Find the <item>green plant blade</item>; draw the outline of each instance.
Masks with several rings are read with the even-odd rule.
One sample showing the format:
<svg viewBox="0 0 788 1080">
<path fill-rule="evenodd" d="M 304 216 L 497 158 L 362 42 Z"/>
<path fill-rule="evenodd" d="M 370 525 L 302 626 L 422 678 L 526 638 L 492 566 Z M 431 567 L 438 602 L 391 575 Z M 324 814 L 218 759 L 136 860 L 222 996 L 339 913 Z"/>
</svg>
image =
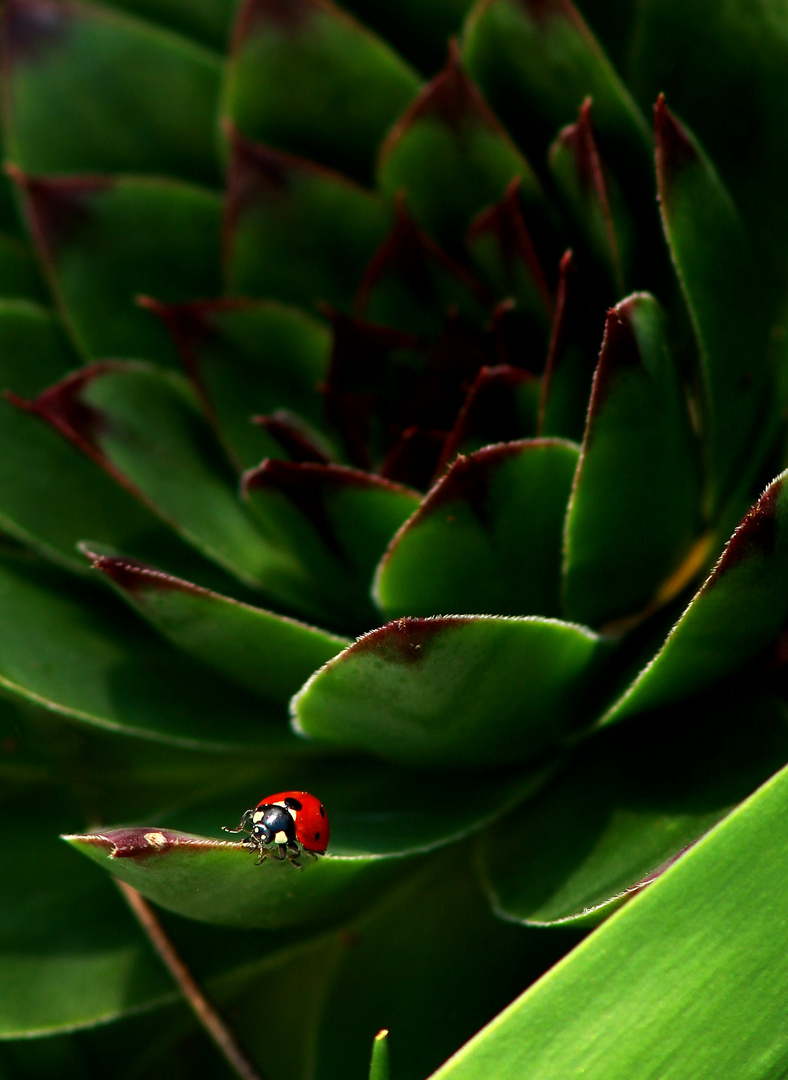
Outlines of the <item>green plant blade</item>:
<svg viewBox="0 0 788 1080">
<path fill-rule="evenodd" d="M 4 559 L 0 565 L 0 682 L 7 691 L 84 723 L 147 739 L 218 751 L 245 746 L 300 746 L 276 711 L 214 676 L 208 677 L 198 665 L 181 656 L 108 597 L 73 578 L 29 558 Z"/>
<path fill-rule="evenodd" d="M 318 428 L 324 419 L 319 387 L 327 376 L 332 339 L 328 325 L 303 311 L 270 301 L 219 300 L 192 304 L 169 306 L 147 301 L 169 328 L 185 366 L 204 402 L 206 415 L 213 421 L 217 433 L 240 468 L 249 468 L 268 456 L 280 456 L 261 428 L 251 423 L 252 414 L 268 414 L 283 410 L 293 412 Z"/>
<path fill-rule="evenodd" d="M 181 34 L 211 49 L 222 51 L 226 48 L 229 35 L 238 4 L 237 0 L 200 0 L 199 4 L 191 0 L 110 0 L 106 5 L 124 10 Z"/>
<path fill-rule="evenodd" d="M 176 361 L 173 346 L 162 324 L 135 304 L 137 294 L 155 295 L 169 304 L 220 292 L 219 265 L 220 203 L 216 194 L 173 181 L 139 178 L 68 177 L 48 179 L 27 177 L 15 171 L 14 176 L 22 190 L 29 224 L 65 323 L 80 353 L 87 359 L 107 357 L 140 358 L 171 364 Z"/>
<path fill-rule="evenodd" d="M 355 912 L 409 868 L 413 859 L 331 855 L 315 861 L 305 859 L 301 872 L 287 862 L 268 859 L 258 867 L 254 855 L 236 843 L 208 839 L 152 827 L 117 829 L 64 837 L 78 850 L 167 910 L 204 922 L 231 927 L 247 927 L 277 930 L 292 927 L 324 924 Z"/>
<path fill-rule="evenodd" d="M 599 637 L 586 628 L 545 618 L 455 617 L 399 620 L 367 634 L 316 673 L 292 701 L 293 723 L 299 734 L 373 753 L 387 760 L 418 766 L 433 764 L 445 767 L 494 766 L 525 760 L 558 743 L 570 727 L 581 720 L 584 683 L 604 647 Z"/>
<path fill-rule="evenodd" d="M 197 406 L 187 381 L 174 373 L 166 373 L 150 365 L 128 362 L 108 362 L 78 371 L 26 405 L 140 499 L 200 552 L 245 582 L 273 590 L 273 595 L 288 598 L 299 583 L 298 569 L 291 558 L 264 537 L 238 499 L 234 487 L 234 477 Z"/>
<path fill-rule="evenodd" d="M 3 22 L 5 135 L 8 155 L 24 170 L 35 173 L 137 172 L 170 175 L 213 184 L 218 178 L 214 129 L 221 68 L 217 56 L 181 37 L 101 5 L 43 0 L 11 0 L 5 5 Z"/>
<path fill-rule="evenodd" d="M 452 612 L 555 616 L 560 613 L 560 552 L 563 523 L 579 452 L 573 444 L 558 441 L 534 440 L 490 446 L 457 460 L 395 537 L 379 568 L 374 593 L 386 616 L 447 614 Z"/>
<path fill-rule="evenodd" d="M 673 1080 L 698 1080 L 711 1076 L 766 1078 L 780 1076 L 788 1066 L 781 1004 L 788 992 L 788 972 L 783 961 L 788 943 L 788 896 L 784 888 L 788 842 L 788 770 L 781 771 L 642 894 L 614 916 L 521 997 L 435 1074 L 436 1080 L 475 1080 L 480 1076 L 495 1080 L 521 1075 L 537 1080 L 581 1074 L 591 1080 L 651 1075 Z"/>
<path fill-rule="evenodd" d="M 587 318 L 577 280 L 572 251 L 567 250 L 560 261 L 559 273 L 551 335 L 543 379 L 537 431 L 539 435 L 582 440 L 586 423 L 587 407 L 596 359 L 586 340 Z"/>
<path fill-rule="evenodd" d="M 369 1080 L 389 1080 L 390 1075 L 389 1066 L 388 1029 L 382 1029 L 375 1037 L 373 1042 L 369 1073 Z"/>
<path fill-rule="evenodd" d="M 427 6 L 418 0 L 402 0 L 395 8 L 380 4 L 373 0 L 349 0 L 343 6 L 393 44 L 399 53 L 408 59 L 421 71 L 430 77 L 445 59 L 446 44 L 461 24 L 464 16 L 472 4 L 472 0 L 435 0 Z"/>
<path fill-rule="evenodd" d="M 566 772 L 555 778 L 549 787 L 486 832 L 482 839 L 482 867 L 496 912 L 506 918 L 533 925 L 596 924 L 653 879 L 783 764 L 788 756 L 788 733 L 784 706 L 772 699 L 753 700 L 749 689 L 723 700 L 712 695 L 680 710 L 661 711 L 648 721 L 615 729 L 614 737 L 594 741 Z M 742 740 L 741 715 L 747 710 L 747 740 Z"/>
<path fill-rule="evenodd" d="M 592 389 L 584 441 L 567 515 L 564 560 L 564 599 L 569 617 L 595 626 L 645 608 L 685 556 L 697 534 L 700 487 L 700 453 L 693 433 L 680 374 L 668 347 L 664 315 L 657 301 L 647 293 L 635 293 L 608 312 L 603 343 Z"/>
<path fill-rule="evenodd" d="M 313 309 L 321 301 L 348 312 L 366 265 L 387 231 L 391 214 L 380 197 L 355 184 L 345 176 L 292 155 L 247 140 L 233 132 L 231 140 L 231 158 L 225 227 L 226 231 L 225 263 L 228 292 L 240 295 L 271 298 Z"/>
<path fill-rule="evenodd" d="M 564 128 L 550 147 L 548 158 L 551 174 L 579 232 L 596 263 L 607 270 L 611 283 L 619 296 L 624 292 L 624 283 L 629 277 L 629 246 L 632 240 L 633 222 L 625 218 L 623 207 L 599 152 L 592 119 L 592 103 L 590 97 L 582 105 L 577 122 Z"/>
<path fill-rule="evenodd" d="M 0 295 L 5 300 L 17 299 L 44 302 L 48 299 L 39 268 L 28 245 L 15 236 L 0 234 Z"/>
<path fill-rule="evenodd" d="M 736 529 L 710 576 L 689 604 L 655 657 L 604 715 L 601 724 L 617 722 L 627 716 L 674 701 L 703 688 L 745 664 L 771 643 L 784 628 L 788 607 L 788 565 L 784 519 L 788 502 L 784 473 L 774 480 Z"/>
<path fill-rule="evenodd" d="M 3 298 L 0 302 L 0 389 L 8 389 L 21 395 L 34 395 L 78 365 L 80 360 L 71 348 L 54 315 L 45 308 L 25 300 Z M 30 363 L 30 357 L 35 357 L 35 364 Z"/>
<path fill-rule="evenodd" d="M 265 529 L 299 564 L 309 584 L 315 610 L 323 609 L 334 621 L 341 615 L 370 622 L 376 619 L 369 593 L 372 575 L 391 537 L 418 506 L 419 498 L 416 492 L 371 474 L 341 466 L 268 460 L 244 476 L 244 490 L 251 509 L 260 519 Z"/>
<path fill-rule="evenodd" d="M 571 0 L 480 0 L 470 12 L 463 37 L 463 56 L 468 70 L 481 87 L 490 104 L 534 161 L 541 160 L 557 129 L 574 120 L 585 98 L 593 98 L 595 120 L 603 146 L 614 164 L 623 158 L 631 170 L 646 162 L 649 145 L 647 125 L 629 93 Z"/>
<path fill-rule="evenodd" d="M 91 558 L 94 568 L 102 572 L 119 593 L 173 645 L 273 705 L 286 706 L 290 698 L 313 671 L 339 652 L 349 642 L 312 627 L 209 591 L 127 558 L 96 550 L 96 544 L 82 544 L 83 551 Z"/>
<path fill-rule="evenodd" d="M 419 225 L 444 246 L 457 248 L 477 211 L 500 199 L 509 184 L 517 177 L 524 201 L 535 213 L 543 213 L 543 198 L 539 184 L 529 164 L 511 141 L 462 67 L 455 42 L 451 48 L 447 66 L 418 96 L 392 130 L 381 149 L 377 180 L 383 192 L 392 197 L 403 191 L 408 208 Z"/>
<path fill-rule="evenodd" d="M 2 875 L 0 893 L 3 915 L 0 938 L 0 1039 L 37 1036 L 84 1024 L 101 1023 L 154 1000 L 161 1000 L 174 993 L 165 973 L 149 951 L 117 893 L 75 860 L 50 832 L 51 817 L 45 821 L 26 796 L 2 801 L 5 825 L 0 842 L 5 867 L 15 869 Z M 37 832 L 35 843 L 28 842 L 31 828 Z"/>
<path fill-rule="evenodd" d="M 709 450 L 713 475 L 711 496 L 716 507 L 742 468 L 742 458 L 752 458 L 752 446 L 762 421 L 766 376 L 765 327 L 754 314 L 763 309 L 756 270 L 740 220 L 725 188 L 693 136 L 672 116 L 661 96 L 655 108 L 657 181 L 664 230 L 697 336 L 706 396 Z M 745 471 L 750 473 L 752 460 Z"/>
<path fill-rule="evenodd" d="M 419 87 L 420 79 L 408 64 L 376 36 L 328 0 L 290 0 L 284 5 L 262 0 L 245 0 L 235 27 L 234 48 L 228 68 L 224 99 L 225 111 L 239 131 L 250 138 L 349 173 L 363 181 L 370 179 L 374 154 L 384 134 Z"/>
</svg>

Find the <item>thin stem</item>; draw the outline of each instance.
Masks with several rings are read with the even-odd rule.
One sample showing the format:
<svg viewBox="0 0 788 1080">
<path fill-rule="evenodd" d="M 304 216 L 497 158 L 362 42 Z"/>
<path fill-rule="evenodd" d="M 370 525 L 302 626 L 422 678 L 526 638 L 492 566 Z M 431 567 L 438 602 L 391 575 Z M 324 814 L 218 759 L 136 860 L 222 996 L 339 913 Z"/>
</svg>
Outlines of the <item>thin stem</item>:
<svg viewBox="0 0 788 1080">
<path fill-rule="evenodd" d="M 230 1066 L 242 1080 L 266 1080 L 252 1064 L 241 1050 L 232 1032 L 206 997 L 172 944 L 152 908 L 136 889 L 122 881 L 114 879 L 137 920 L 182 992 L 193 1011 Z"/>
</svg>

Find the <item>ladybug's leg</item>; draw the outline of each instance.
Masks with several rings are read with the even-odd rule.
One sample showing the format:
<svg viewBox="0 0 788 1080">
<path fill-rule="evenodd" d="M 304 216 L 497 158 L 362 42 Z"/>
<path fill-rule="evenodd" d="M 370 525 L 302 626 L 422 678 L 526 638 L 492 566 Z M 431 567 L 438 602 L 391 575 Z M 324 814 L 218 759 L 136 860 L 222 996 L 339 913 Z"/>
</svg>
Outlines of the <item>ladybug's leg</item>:
<svg viewBox="0 0 788 1080">
<path fill-rule="evenodd" d="M 283 843 L 277 844 L 279 853 L 275 858 L 279 861 L 285 861 L 287 858 L 287 844 Z"/>
<path fill-rule="evenodd" d="M 244 828 L 252 814 L 252 810 L 247 810 L 242 817 L 237 828 L 222 827 L 223 831 L 230 833 L 238 833 L 244 831 Z"/>
</svg>

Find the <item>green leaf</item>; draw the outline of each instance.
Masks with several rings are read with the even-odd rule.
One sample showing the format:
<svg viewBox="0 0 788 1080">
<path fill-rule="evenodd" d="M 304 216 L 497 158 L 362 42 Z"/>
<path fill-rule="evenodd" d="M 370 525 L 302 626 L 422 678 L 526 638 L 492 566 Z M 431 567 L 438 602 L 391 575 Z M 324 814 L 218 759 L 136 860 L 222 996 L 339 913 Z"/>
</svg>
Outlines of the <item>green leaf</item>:
<svg viewBox="0 0 788 1080">
<path fill-rule="evenodd" d="M 368 473 L 342 466 L 269 460 L 245 475 L 243 485 L 250 507 L 260 519 L 267 534 L 273 537 L 298 562 L 309 585 L 314 611 L 323 611 L 334 622 L 341 616 L 376 622 L 369 592 L 373 572 L 391 538 L 419 504 L 417 492 Z"/>
<path fill-rule="evenodd" d="M 577 122 L 564 128 L 550 148 L 548 159 L 551 174 L 570 212 L 574 224 L 598 264 L 605 267 L 619 297 L 624 291 L 624 283 L 629 277 L 629 248 L 634 223 L 626 219 L 620 196 L 599 153 L 592 121 L 592 103 L 589 97 L 582 105 Z"/>
<path fill-rule="evenodd" d="M 320 630 L 201 588 L 130 559 L 95 550 L 97 545 L 83 544 L 83 550 L 92 560 L 94 568 L 102 572 L 121 595 L 166 638 L 179 649 L 273 705 L 286 706 L 289 699 L 314 670 L 339 652 L 349 642 Z"/>
<path fill-rule="evenodd" d="M 0 235 L 0 295 L 5 299 L 15 299 L 46 302 L 46 290 L 38 267 L 27 244 L 15 236 Z"/>
<path fill-rule="evenodd" d="M 245 0 L 236 23 L 233 52 L 229 63 L 224 98 L 224 109 L 239 131 L 250 138 L 349 173 L 362 181 L 370 179 L 374 155 L 384 134 L 419 87 L 420 79 L 407 63 L 365 27 L 327 0 Z"/>
<path fill-rule="evenodd" d="M 0 683 L 8 692 L 85 723 L 145 739 L 219 751 L 246 746 L 295 748 L 299 746 L 273 708 L 266 706 L 184 658 L 109 597 L 75 579 L 34 560 L 4 558 L 0 563 Z"/>
<path fill-rule="evenodd" d="M 45 308 L 24 300 L 4 298 L 0 302 L 0 388 L 9 389 L 21 395 L 34 395 L 45 389 L 47 385 L 64 375 L 69 369 L 78 366 L 79 362 L 54 315 Z"/>
<path fill-rule="evenodd" d="M 580 719 L 586 680 L 604 647 L 597 635 L 585 628 L 547 618 L 451 617 L 428 619 L 400 619 L 368 633 L 316 673 L 292 701 L 293 722 L 299 734 L 373 753 L 402 764 L 487 767 L 525 760 L 558 743 Z"/>
<path fill-rule="evenodd" d="M 544 791 L 483 834 L 482 863 L 496 912 L 509 919 L 535 925 L 599 922 L 652 880 L 786 761 L 788 748 L 785 708 L 774 700 L 753 700 L 750 689 L 723 698 L 710 696 L 681 710 L 662 711 L 646 722 L 614 729 L 613 738 L 597 739 Z M 741 716 L 747 711 L 747 740 L 741 740 Z"/>
<path fill-rule="evenodd" d="M 663 310 L 649 293 L 635 293 L 609 311 L 589 405 L 586 432 L 566 521 L 564 590 L 568 616 L 595 626 L 645 608 L 679 567 L 697 533 L 700 490 L 700 454 L 693 432 L 679 371 L 668 346 Z"/>
<path fill-rule="evenodd" d="M 276 456 L 272 440 L 250 422 L 253 413 L 264 414 L 291 410 L 318 428 L 323 421 L 323 403 L 318 389 L 327 376 L 332 337 L 326 324 L 301 310 L 270 301 L 227 300 L 168 306 L 149 300 L 148 305 L 162 318 L 173 336 L 185 367 L 205 403 L 205 411 L 233 459 L 243 468 L 257 464 L 264 456 Z"/>
<path fill-rule="evenodd" d="M 135 15 L 170 29 L 212 49 L 224 52 L 240 0 L 200 0 L 196 3 L 192 0 L 104 0 L 106 5 L 128 11 Z"/>
<path fill-rule="evenodd" d="M 655 109 L 657 179 L 663 225 L 697 337 L 706 399 L 708 429 L 706 436 L 713 471 L 711 496 L 716 509 L 731 483 L 744 471 L 748 476 L 759 462 L 750 452 L 763 421 L 766 386 L 764 320 L 758 317 L 763 305 L 752 254 L 734 206 L 719 177 L 693 137 L 671 114 L 661 96 Z M 742 458 L 750 462 L 742 467 Z"/>
<path fill-rule="evenodd" d="M 463 41 L 463 56 L 469 72 L 479 84 L 487 100 L 534 161 L 541 161 L 557 129 L 574 120 L 585 98 L 592 97 L 600 141 L 614 165 L 621 160 L 631 169 L 645 169 L 649 147 L 648 128 L 631 96 L 573 4 L 568 0 L 479 0 L 468 16 Z"/>
<path fill-rule="evenodd" d="M 451 46 L 447 65 L 418 96 L 393 128 L 381 149 L 377 180 L 382 190 L 392 198 L 403 191 L 408 208 L 419 225 L 444 246 L 458 250 L 472 217 L 485 206 L 498 200 L 512 181 L 519 178 L 524 203 L 536 213 L 544 214 L 542 191 L 530 165 L 517 149 L 461 66 L 457 46 Z"/>
<path fill-rule="evenodd" d="M 597 354 L 588 347 L 587 334 L 589 320 L 577 280 L 572 251 L 568 250 L 561 259 L 550 343 L 544 373 L 537 431 L 540 435 L 582 440 L 585 426 L 588 403 Z"/>
<path fill-rule="evenodd" d="M 375 1037 L 373 1042 L 369 1073 L 369 1080 L 389 1080 L 390 1075 L 389 1068 L 388 1029 L 381 1029 Z"/>
<path fill-rule="evenodd" d="M 776 478 L 738 526 L 712 572 L 671 631 L 659 652 L 603 717 L 601 723 L 613 723 L 629 715 L 675 701 L 705 687 L 741 667 L 759 653 L 783 630 L 788 613 L 788 532 L 784 524 L 788 501 L 785 489 L 786 472 Z"/>
<path fill-rule="evenodd" d="M 531 440 L 491 446 L 457 460 L 395 537 L 379 568 L 374 593 L 386 616 L 447 614 L 452 612 L 555 616 L 560 612 L 560 564 L 563 523 L 579 452 L 573 444 L 552 440 Z"/>
<path fill-rule="evenodd" d="M 259 585 L 281 597 L 300 595 L 300 573 L 291 557 L 265 538 L 239 500 L 234 489 L 235 479 L 195 402 L 191 389 L 183 377 L 137 362 L 108 362 L 83 369 L 55 385 L 27 406 L 139 498 L 196 549 L 250 586 Z"/>
<path fill-rule="evenodd" d="M 226 926 L 275 930 L 328 923 L 358 910 L 413 866 L 414 860 L 405 857 L 353 856 L 332 855 L 304 862 L 300 871 L 289 863 L 269 858 L 259 867 L 253 854 L 237 843 L 207 839 L 151 826 L 138 828 L 127 827 L 64 837 L 78 850 L 164 908 L 203 922 Z"/>
<path fill-rule="evenodd" d="M 39 1036 L 79 1025 L 105 1022 L 141 1005 L 174 996 L 172 985 L 134 925 L 119 895 L 75 859 L 52 833 L 51 803 L 45 800 L 46 815 L 25 796 L 2 801 L 4 824 L 0 841 L 4 866 L 15 869 L 2 875 L 0 897 L 3 913 L 0 928 L 0 1039 Z"/>
<path fill-rule="evenodd" d="M 312 308 L 322 301 L 340 309 L 349 310 L 366 264 L 385 235 L 391 214 L 381 199 L 339 173 L 277 150 L 251 142 L 232 132 L 226 227 L 226 277 L 229 292 L 254 297 L 268 297 Z"/>
<path fill-rule="evenodd" d="M 51 0 L 10 0 L 4 6 L 4 90 L 6 153 L 27 172 L 128 172 L 168 174 L 214 185 L 218 179 L 215 121 L 220 75 L 219 58 L 194 43 L 123 13 L 87 3 L 58 3 Z"/>
<path fill-rule="evenodd" d="M 780 1076 L 788 1066 L 780 1004 L 788 993 L 788 973 L 784 961 L 788 940 L 788 896 L 784 887 L 788 846 L 788 771 L 784 769 L 647 889 L 557 965 L 435 1074 L 435 1080 L 506 1080 L 527 1070 L 528 1080 L 544 1080 L 581 1074 L 589 1080 L 615 1080 L 637 1076 L 697 1078 L 714 1076 L 766 1078 Z"/>
<path fill-rule="evenodd" d="M 30 226 L 67 327 L 78 349 L 87 359 L 107 356 L 141 358 L 173 364 L 175 351 L 163 326 L 147 312 L 134 305 L 137 293 L 154 295 L 171 304 L 202 295 L 215 295 L 220 291 L 219 270 L 220 204 L 217 195 L 173 181 L 155 179 L 82 177 L 46 179 L 28 177 L 14 171 L 14 178 L 22 189 Z"/>
</svg>

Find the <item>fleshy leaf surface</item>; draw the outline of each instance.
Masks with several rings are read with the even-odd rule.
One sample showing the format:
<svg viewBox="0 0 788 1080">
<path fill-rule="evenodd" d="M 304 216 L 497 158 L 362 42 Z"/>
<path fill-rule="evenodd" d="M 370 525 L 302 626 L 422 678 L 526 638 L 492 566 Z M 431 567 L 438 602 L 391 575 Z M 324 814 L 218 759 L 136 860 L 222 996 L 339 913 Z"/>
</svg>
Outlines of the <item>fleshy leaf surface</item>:
<svg viewBox="0 0 788 1080">
<path fill-rule="evenodd" d="M 540 162 L 557 129 L 574 120 L 585 98 L 592 97 L 600 139 L 616 160 L 623 158 L 632 169 L 646 163 L 649 143 L 647 126 L 633 99 L 571 0 L 479 0 L 468 16 L 463 39 L 463 57 L 468 70 L 480 86 L 490 104 L 532 159 Z"/>
<path fill-rule="evenodd" d="M 224 109 L 238 130 L 247 137 L 349 173 L 363 181 L 370 179 L 374 154 L 384 134 L 421 84 L 417 73 L 382 40 L 328 0 L 245 0 L 237 17 L 224 97 Z"/>
<path fill-rule="evenodd" d="M 434 764 L 446 767 L 494 766 L 526 760 L 557 744 L 581 719 L 585 683 L 604 649 L 600 637 L 585 628 L 551 619 L 455 616 L 429 619 L 399 619 L 367 634 L 317 672 L 292 701 L 293 723 L 299 734 L 373 753 L 382 758 L 415 766 Z"/>
<path fill-rule="evenodd" d="M 279 461 L 270 459 L 244 476 L 244 490 L 251 509 L 260 519 L 267 534 L 271 536 L 298 561 L 304 576 L 309 582 L 315 609 L 323 607 L 333 621 L 341 614 L 373 622 L 375 615 L 369 596 L 370 584 L 374 570 L 391 537 L 419 504 L 419 496 L 415 491 L 368 473 L 342 466 Z"/>
<path fill-rule="evenodd" d="M 788 617 L 788 547 L 786 472 L 773 481 L 734 532 L 712 572 L 674 626 L 661 649 L 618 700 L 608 710 L 600 722 L 611 723 L 638 712 L 675 701 L 705 687 L 743 665 L 761 652 L 782 632 Z"/>
<path fill-rule="evenodd" d="M 693 434 L 680 373 L 668 346 L 665 319 L 658 302 L 648 293 L 635 293 L 608 312 L 602 348 L 593 383 L 584 441 L 567 516 L 564 563 L 564 597 L 568 616 L 595 626 L 645 607 L 686 554 L 697 532 L 701 477 L 699 448 Z"/>
<path fill-rule="evenodd" d="M 300 589 L 300 575 L 292 557 L 264 536 L 241 503 L 234 489 L 236 480 L 198 407 L 185 377 L 144 364 L 131 362 L 107 362 L 77 371 L 25 406 L 53 427 L 137 497 L 199 551 L 247 584 L 273 590 L 275 595 L 287 597 Z"/>
<path fill-rule="evenodd" d="M 84 544 L 83 549 L 92 560 L 94 568 L 102 572 L 119 593 L 171 643 L 198 661 L 213 668 L 267 702 L 283 706 L 314 670 L 340 651 L 348 642 L 318 629 L 209 591 L 128 558 L 96 551 L 94 545 Z"/>
<path fill-rule="evenodd" d="M 763 307 L 753 256 L 736 210 L 725 187 L 695 139 L 671 113 L 661 95 L 655 108 L 656 166 L 662 222 L 697 337 L 706 398 L 709 452 L 713 471 L 711 497 L 716 508 L 739 473 L 749 474 L 760 463 L 752 451 L 763 418 L 766 371 L 765 325 L 757 316 Z"/>
<path fill-rule="evenodd" d="M 215 185 L 219 177 L 214 129 L 221 70 L 218 56 L 186 39 L 104 5 L 48 0 L 10 0 L 4 6 L 3 26 L 5 135 L 9 157 L 29 173 L 135 172 L 168 175 Z"/>
<path fill-rule="evenodd" d="M 788 729 L 784 707 L 772 699 L 755 700 L 745 691 L 723 701 L 713 696 L 703 700 L 703 706 L 657 713 L 650 722 L 616 728 L 614 737 L 593 742 L 569 768 L 553 780 L 549 787 L 486 832 L 482 839 L 482 865 L 496 911 L 508 919 L 536 925 L 598 922 L 654 879 L 734 807 L 785 763 L 788 753 Z M 742 739 L 741 716 L 747 711 L 747 739 Z"/>
<path fill-rule="evenodd" d="M 530 166 L 490 110 L 479 91 L 462 68 L 456 43 L 451 44 L 447 66 L 418 96 L 392 130 L 381 149 L 378 177 L 380 188 L 392 197 L 403 191 L 409 209 L 420 226 L 443 245 L 457 247 L 476 212 L 500 198 L 512 180 L 517 179 L 524 202 L 536 212 L 543 212 L 543 198 L 539 184 Z"/>
<path fill-rule="evenodd" d="M 456 460 L 395 537 L 379 569 L 375 584 L 375 596 L 387 617 L 430 615 L 451 613 L 555 616 L 560 614 L 560 555 L 563 524 L 579 453 L 575 445 L 557 440 L 529 440 L 490 446 Z"/>
<path fill-rule="evenodd" d="M 66 177 L 37 179 L 14 171 L 13 175 L 22 190 L 29 223 L 65 323 L 77 348 L 86 359 L 107 357 L 142 358 L 172 365 L 176 360 L 172 344 L 161 322 L 135 304 L 137 294 L 153 295 L 174 304 L 198 296 L 220 293 L 220 201 L 214 193 L 174 181 L 151 178 Z"/>
<path fill-rule="evenodd" d="M 162 318 L 172 334 L 185 367 L 221 440 L 241 468 L 254 466 L 267 456 L 275 456 L 273 444 L 251 421 L 253 415 L 291 410 L 309 423 L 319 426 L 324 418 L 318 389 L 327 375 L 331 343 L 330 330 L 323 321 L 303 311 L 271 301 L 227 300 L 168 306 L 149 301 L 149 305 Z"/>
<path fill-rule="evenodd" d="M 227 289 L 233 294 L 271 298 L 313 309 L 321 301 L 348 312 L 366 264 L 382 240 L 390 223 L 390 212 L 380 197 L 340 174 L 290 154 L 248 140 L 232 132 L 225 224 L 225 269 Z"/>
<path fill-rule="evenodd" d="M 526 1070 L 529 1080 L 544 1080 L 581 1074 L 589 1080 L 614 1080 L 643 1075 L 683 1078 L 780 1076 L 788 1064 L 779 1004 L 788 993 L 788 972 L 783 961 L 788 943 L 788 896 L 784 888 L 788 842 L 788 770 L 782 770 L 648 888 L 576 948 L 434 1074 L 436 1080 L 505 1080 Z"/>
<path fill-rule="evenodd" d="M 22 557 L 0 561 L 0 683 L 11 693 L 82 722 L 142 738 L 194 747 L 209 747 L 219 752 L 241 746 L 300 747 L 275 709 L 266 706 L 227 682 L 206 675 L 199 665 L 182 657 L 109 597 L 75 579 L 34 560 Z"/>
</svg>

